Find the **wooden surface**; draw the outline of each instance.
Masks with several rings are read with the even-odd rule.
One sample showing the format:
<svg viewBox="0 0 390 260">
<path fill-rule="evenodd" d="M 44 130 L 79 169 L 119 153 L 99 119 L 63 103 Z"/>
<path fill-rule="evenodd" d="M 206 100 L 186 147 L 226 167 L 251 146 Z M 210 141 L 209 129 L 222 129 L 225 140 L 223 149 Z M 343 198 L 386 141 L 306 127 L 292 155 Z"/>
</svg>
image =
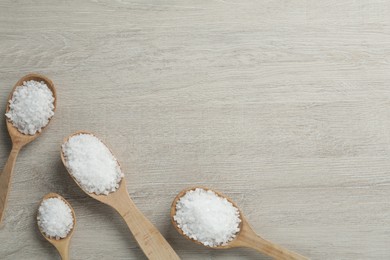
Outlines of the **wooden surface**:
<svg viewBox="0 0 390 260">
<path fill-rule="evenodd" d="M 78 225 L 72 240 L 70 255 L 72 259 L 145 259 L 124 223 L 114 210 L 90 198 L 82 192 L 68 175 L 60 160 L 60 144 L 65 137 L 77 130 L 89 130 L 100 136 L 112 147 L 126 174 L 127 187 L 136 205 L 159 229 L 183 259 L 260 259 L 255 251 L 243 249 L 224 251 L 209 250 L 194 244 L 179 236 L 169 222 L 170 204 L 177 193 L 187 186 L 204 185 L 227 194 L 238 204 L 255 230 L 269 240 L 313 259 L 390 259 L 390 2 L 385 0 L 307 1 L 251 1 L 247 0 L 189 1 L 108 1 L 21 1 L 1 0 L 0 6 L 0 103 L 4 114 L 8 93 L 18 79 L 29 72 L 40 72 L 52 79 L 57 89 L 58 102 L 55 116 L 44 133 L 20 152 L 16 165 L 4 223 L 0 228 L 0 259 L 57 259 L 57 252 L 39 233 L 36 224 L 36 211 L 43 194 L 56 192 L 65 197 L 75 209 Z M 0 122 L 0 162 L 3 166 L 12 147 L 4 120 Z"/>
</svg>

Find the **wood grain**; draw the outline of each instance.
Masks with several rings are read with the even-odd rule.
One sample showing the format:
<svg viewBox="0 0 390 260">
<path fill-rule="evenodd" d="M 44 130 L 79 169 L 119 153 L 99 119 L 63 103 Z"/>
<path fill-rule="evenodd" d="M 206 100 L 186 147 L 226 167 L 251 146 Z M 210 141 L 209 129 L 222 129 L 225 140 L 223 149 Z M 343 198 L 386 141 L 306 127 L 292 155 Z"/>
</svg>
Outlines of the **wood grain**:
<svg viewBox="0 0 390 260">
<path fill-rule="evenodd" d="M 59 152 L 63 138 L 80 129 L 94 132 L 108 143 L 119 160 L 126 175 L 128 189 L 137 206 L 165 236 L 182 259 L 260 259 L 256 252 L 243 249 L 224 251 L 209 250 L 185 240 L 172 227 L 169 220 L 169 207 L 176 194 L 187 186 L 203 185 L 224 192 L 237 203 L 256 232 L 276 243 L 313 259 L 390 259 L 390 227 L 390 2 L 384 0 L 308 1 L 266 0 L 170 1 L 153 0 L 123 1 L 96 0 L 84 1 L 20 1 L 2 0 L 0 5 L 0 108 L 5 109 L 7 96 L 15 82 L 26 73 L 35 72 L 48 76 L 56 85 L 58 100 L 56 114 L 43 135 L 20 152 L 15 168 L 4 225 L 0 227 L 0 259 L 55 259 L 58 253 L 41 237 L 35 223 L 35 215 L 40 199 L 48 192 L 58 192 L 73 205 L 79 224 L 72 239 L 71 259 L 144 259 L 143 254 L 119 217 L 112 209 L 88 197 L 72 181 L 61 163 Z M 3 119 L 0 126 L 0 164 L 4 165 L 12 146 Z"/>
</svg>

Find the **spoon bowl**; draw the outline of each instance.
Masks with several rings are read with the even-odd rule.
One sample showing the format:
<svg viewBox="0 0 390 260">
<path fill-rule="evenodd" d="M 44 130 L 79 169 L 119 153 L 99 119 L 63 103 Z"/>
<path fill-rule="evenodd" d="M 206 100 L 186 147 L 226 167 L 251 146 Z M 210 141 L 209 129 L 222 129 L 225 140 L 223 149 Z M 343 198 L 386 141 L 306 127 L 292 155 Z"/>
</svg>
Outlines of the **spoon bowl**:
<svg viewBox="0 0 390 260">
<path fill-rule="evenodd" d="M 6 123 L 7 128 L 12 141 L 13 145 L 18 144 L 23 146 L 29 143 L 38 137 L 41 133 L 48 125 L 50 123 L 43 127 L 41 132 L 37 132 L 33 135 L 29 135 L 21 133 L 17 128 L 13 125 L 11 120 L 7 118 Z M 15 84 L 8 97 L 8 101 L 12 99 L 13 94 L 17 87 L 23 85 L 23 82 L 32 80 L 40 82 L 43 81 L 47 86 L 53 94 L 54 100 L 54 112 L 56 109 L 56 103 L 57 101 L 56 90 L 53 83 L 50 79 L 45 76 L 32 73 L 34 74 L 29 74 L 23 77 Z M 9 102 L 7 102 L 6 113 L 8 113 L 10 109 Z M 52 116 L 49 120 L 49 123 L 52 118 Z"/>
<path fill-rule="evenodd" d="M 199 188 L 207 191 L 210 190 L 212 191 L 220 197 L 226 198 L 239 212 L 239 216 L 241 220 L 241 221 L 239 225 L 240 232 L 242 229 L 243 223 L 242 214 L 240 210 L 237 206 L 231 199 L 219 192 L 208 188 L 203 186 L 198 186 L 196 187 L 191 187 L 183 190 L 179 192 L 177 196 L 174 199 L 171 206 L 170 214 L 171 218 L 171 222 L 176 231 L 187 239 L 195 243 L 209 248 L 218 249 L 225 249 L 230 248 L 232 247 L 232 243 L 237 239 L 237 236 L 227 244 L 225 245 L 220 245 L 216 247 L 213 247 L 207 246 L 197 240 L 194 239 L 189 237 L 185 234 L 184 233 L 182 229 L 178 227 L 177 222 L 173 219 L 176 214 L 176 206 L 179 200 L 188 192 L 195 189 Z"/>
<path fill-rule="evenodd" d="M 78 186 L 89 196 L 115 209 L 122 217 L 135 238 L 140 247 L 149 259 L 180 259 L 176 253 L 154 225 L 144 216 L 131 199 L 127 190 L 125 178 L 123 176 L 117 190 L 106 195 L 98 195 L 94 193 L 91 193 L 85 190 L 74 177 L 71 173 L 71 169 L 68 166 L 63 150 L 61 148 L 61 159 L 67 170 Z M 79 131 L 66 138 L 63 143 L 64 144 L 73 136 L 81 134 L 89 134 L 98 137 L 92 133 L 85 131 Z M 104 145 L 108 146 L 98 138 Z M 119 168 L 121 164 L 117 161 Z M 108 148 L 112 154 L 112 150 Z"/>
<path fill-rule="evenodd" d="M 118 202 L 118 199 L 123 196 L 128 195 L 128 192 L 126 186 L 126 182 L 124 176 L 120 181 L 118 189 L 114 192 L 111 192 L 106 195 L 98 195 L 94 193 L 89 192 L 85 190 L 70 172 L 71 172 L 66 163 L 66 159 L 62 149 L 61 150 L 61 159 L 71 177 L 80 188 L 81 189 L 89 196 L 103 203 L 112 207 L 117 206 Z M 92 135 L 96 137 L 98 137 L 96 135 L 90 132 L 82 130 L 76 132 L 64 139 L 63 144 L 67 143 L 70 138 L 77 135 L 84 134 Z M 111 149 L 101 140 L 98 138 L 110 151 L 112 155 L 113 154 Z M 119 162 L 117 160 L 118 166 L 120 166 Z"/>
<path fill-rule="evenodd" d="M 68 205 L 71 210 L 72 215 L 73 219 L 73 227 L 65 238 L 62 238 L 58 240 L 54 238 L 51 238 L 45 235 L 38 223 L 38 226 L 39 230 L 43 237 L 56 248 L 60 255 L 62 260 L 68 260 L 69 258 L 69 247 L 70 241 L 74 231 L 76 223 L 76 218 L 75 213 L 72 207 L 63 197 L 58 194 L 54 193 L 49 193 L 44 196 L 39 205 L 45 200 L 51 198 L 58 198 L 60 199 Z"/>
<path fill-rule="evenodd" d="M 41 132 L 37 132 L 33 135 L 29 135 L 21 133 L 12 123 L 10 119 L 6 118 L 6 124 L 12 143 L 12 149 L 9 156 L 3 171 L 0 176 L 0 225 L 2 222 L 7 202 L 8 193 L 9 193 L 13 170 L 18 154 L 22 147 L 31 142 L 39 136 L 43 130 L 47 127 L 50 122 L 52 118 L 51 116 L 48 123 L 41 129 Z M 37 81 L 43 81 L 48 87 L 51 91 L 53 95 L 54 99 L 54 111 L 55 113 L 57 100 L 56 91 L 54 85 L 50 79 L 42 75 L 36 74 L 29 74 L 18 80 L 18 82 L 14 86 L 11 92 L 8 97 L 8 101 L 11 100 L 14 92 L 17 87 L 22 85 L 24 81 L 34 80 Z M 9 102 L 7 102 L 6 113 L 10 110 Z"/>
<path fill-rule="evenodd" d="M 182 190 L 174 199 L 172 203 L 170 212 L 171 220 L 172 224 L 179 234 L 183 235 L 187 239 L 195 243 L 209 248 L 216 249 L 226 249 L 240 247 L 245 247 L 254 249 L 262 253 L 272 257 L 276 259 L 293 260 L 306 260 L 307 258 L 296 253 L 288 250 L 269 241 L 268 241 L 256 234 L 238 207 L 230 198 L 223 194 L 217 191 L 204 187 L 196 186 L 198 187 L 192 187 Z M 210 190 L 220 197 L 225 199 L 231 203 L 234 207 L 238 209 L 241 222 L 239 225 L 239 231 L 237 232 L 235 237 L 224 245 L 219 245 L 215 247 L 207 246 L 198 241 L 187 236 L 178 225 L 174 218 L 176 214 L 176 206 L 179 200 L 188 192 L 197 188 L 202 189 L 207 191 Z"/>
</svg>

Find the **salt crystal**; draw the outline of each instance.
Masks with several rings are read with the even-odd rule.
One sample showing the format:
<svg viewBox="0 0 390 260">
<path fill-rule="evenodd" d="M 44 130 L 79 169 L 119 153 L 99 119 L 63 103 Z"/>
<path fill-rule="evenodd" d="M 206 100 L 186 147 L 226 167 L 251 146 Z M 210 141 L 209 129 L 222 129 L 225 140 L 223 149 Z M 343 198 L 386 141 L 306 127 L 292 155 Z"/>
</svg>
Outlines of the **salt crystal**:
<svg viewBox="0 0 390 260">
<path fill-rule="evenodd" d="M 108 148 L 96 137 L 90 134 L 78 134 L 69 138 L 67 142 L 62 145 L 62 149 L 66 162 L 66 166 L 69 170 L 70 174 L 76 179 L 83 189 L 90 193 L 94 193 L 98 195 L 103 194 L 107 195 L 108 193 L 116 191 L 123 176 L 119 165 L 116 159 Z"/>
<path fill-rule="evenodd" d="M 42 80 L 42 82 L 31 80 L 23 82 L 23 85 L 16 87 L 16 88 L 9 103 L 9 110 L 5 115 L 19 131 L 24 134 L 33 135 L 37 132 L 41 132 L 42 128 L 46 126 L 51 118 L 54 114 L 54 99 L 53 94 L 46 84 Z"/>
<path fill-rule="evenodd" d="M 74 224 L 74 221 L 71 209 L 62 199 L 58 198 L 50 198 L 43 200 L 38 210 L 38 224 L 41 230 L 46 236 L 50 238 L 54 238 L 58 240 L 66 237 L 73 228 Z"/>
<path fill-rule="evenodd" d="M 186 194 L 179 199 L 176 205 L 176 213 L 174 217 L 178 227 L 182 230 L 184 234 L 190 238 L 200 242 L 206 246 L 213 247 L 224 245 L 233 240 L 240 229 L 239 227 L 241 220 L 239 210 L 230 202 L 225 198 L 218 196 L 214 191 L 197 188 L 197 189 L 188 191 Z"/>
</svg>

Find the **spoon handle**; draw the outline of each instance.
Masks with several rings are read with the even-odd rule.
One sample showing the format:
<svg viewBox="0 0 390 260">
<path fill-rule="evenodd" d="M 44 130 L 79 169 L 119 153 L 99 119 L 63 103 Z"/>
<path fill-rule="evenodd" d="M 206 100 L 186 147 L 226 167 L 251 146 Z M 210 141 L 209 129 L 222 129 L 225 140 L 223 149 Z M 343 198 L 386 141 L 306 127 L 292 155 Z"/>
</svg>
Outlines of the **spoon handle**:
<svg viewBox="0 0 390 260">
<path fill-rule="evenodd" d="M 1 225 L 4 216 L 4 212 L 6 207 L 8 194 L 9 193 L 12 176 L 13 170 L 16 160 L 16 159 L 21 147 L 16 145 L 13 145 L 13 146 L 3 171 L 0 176 L 0 223 Z"/>
<path fill-rule="evenodd" d="M 251 248 L 279 260 L 307 260 L 308 258 L 294 252 L 288 250 L 269 241 L 259 236 L 253 232 L 248 232 L 240 238 L 242 246 Z"/>
<path fill-rule="evenodd" d="M 71 259 L 69 257 L 69 246 L 65 246 L 63 247 L 57 247 L 57 249 L 61 257 L 61 260 L 67 260 Z"/>
<path fill-rule="evenodd" d="M 133 202 L 128 195 L 125 198 L 127 197 L 126 201 L 118 202 L 115 208 L 119 213 L 125 221 L 128 227 L 134 236 L 139 245 L 147 257 L 152 260 L 165 259 L 180 259 L 179 257 L 158 230 L 140 211 Z"/>
</svg>

